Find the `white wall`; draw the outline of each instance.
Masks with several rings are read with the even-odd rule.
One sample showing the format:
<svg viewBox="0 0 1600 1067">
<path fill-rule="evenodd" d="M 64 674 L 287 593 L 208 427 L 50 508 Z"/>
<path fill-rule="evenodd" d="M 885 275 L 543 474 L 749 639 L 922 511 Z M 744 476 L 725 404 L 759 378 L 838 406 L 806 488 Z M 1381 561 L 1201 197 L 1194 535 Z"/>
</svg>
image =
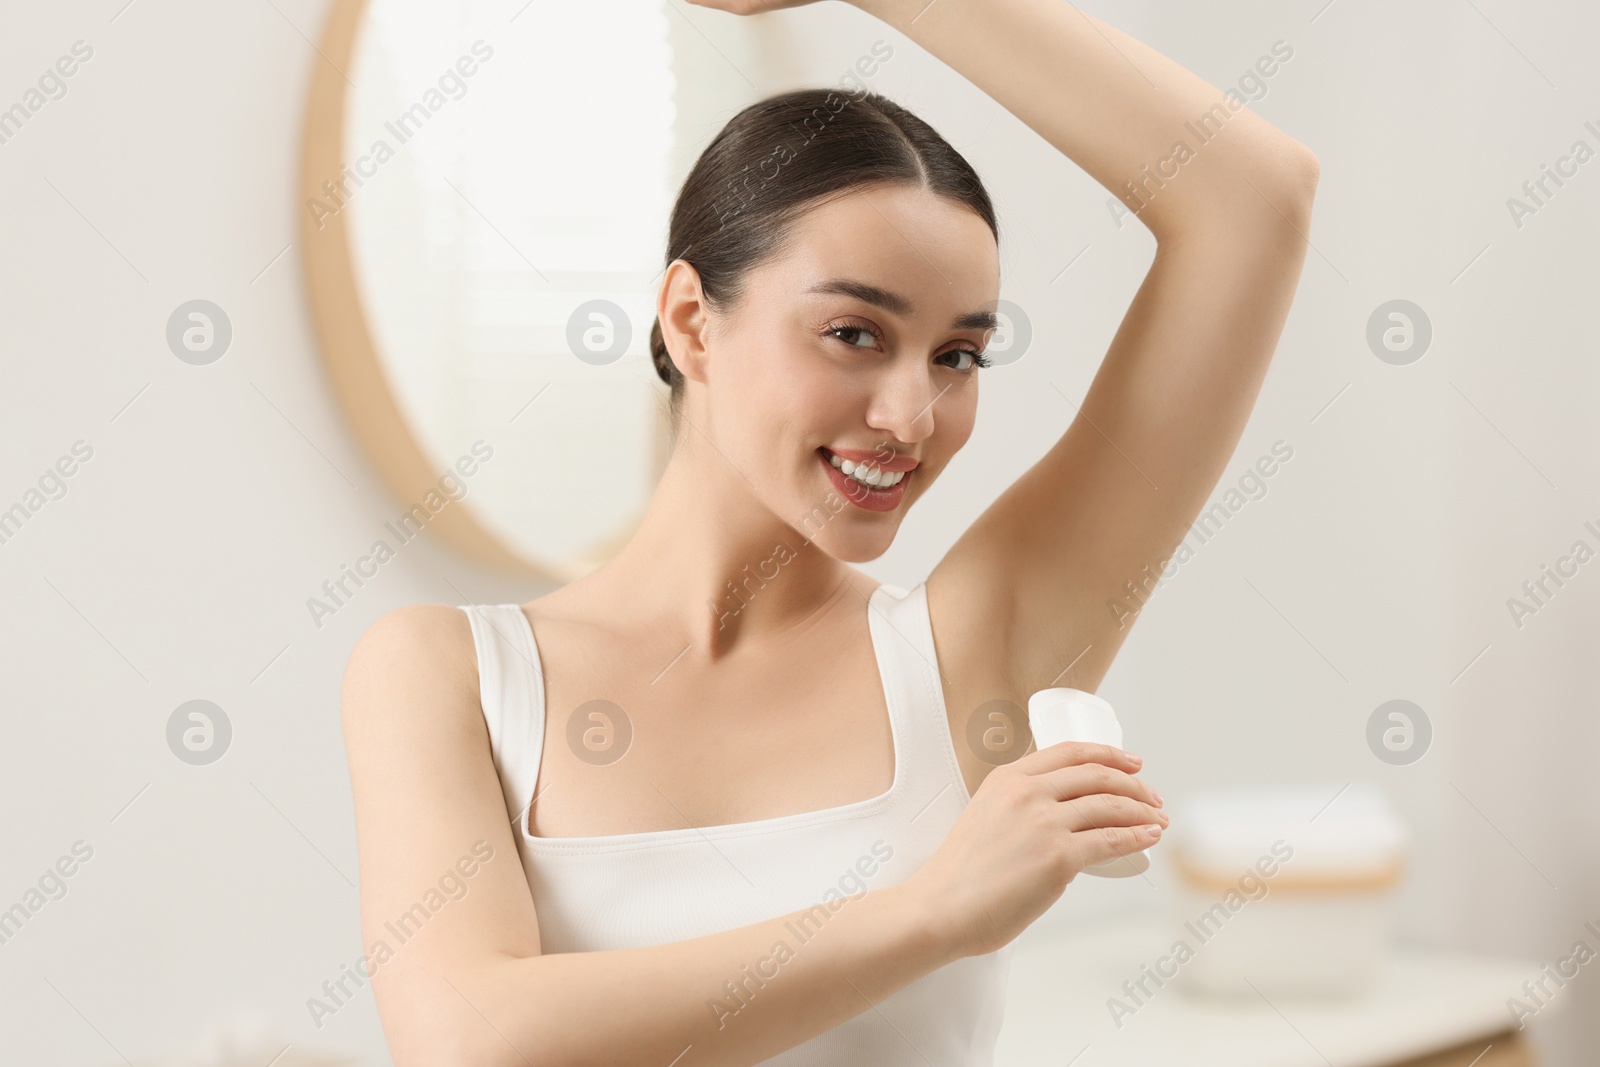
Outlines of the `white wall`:
<svg viewBox="0 0 1600 1067">
<path fill-rule="evenodd" d="M 410 545 L 320 630 L 304 602 L 366 547 L 395 510 L 335 409 L 315 351 L 297 259 L 295 184 L 303 101 L 325 3 L 110 3 L 13 11 L 0 41 L 0 106 L 8 106 L 80 38 L 95 53 L 0 152 L 6 362 L 0 508 L 11 506 L 80 438 L 94 454 L 0 551 L 7 742 L 0 750 L 0 798 L 8 814 L 0 874 L 0 909 L 12 904 L 80 838 L 94 853 L 0 954 L 0 1030 L 18 1057 L 67 1065 L 120 1064 L 201 1036 L 230 1013 L 257 1013 L 299 1048 L 337 1049 L 385 1063 L 370 996 L 314 1030 L 304 1000 L 358 956 L 354 833 L 337 714 L 337 685 L 351 642 L 374 617 L 402 603 L 526 600 L 539 589 L 482 572 L 424 540 Z M 1301 292 L 1227 483 L 1281 437 L 1295 456 L 1155 597 L 1103 688 L 1168 796 L 1222 784 L 1376 779 L 1391 791 L 1418 840 L 1401 910 L 1407 939 L 1558 958 L 1600 914 L 1595 648 L 1600 566 L 1586 566 L 1519 630 L 1505 602 L 1600 520 L 1592 308 L 1600 162 L 1590 162 L 1519 231 L 1504 202 L 1600 119 L 1591 45 L 1600 20 L 1583 5 L 1339 3 L 1089 6 L 1223 88 L 1281 38 L 1295 49 L 1255 108 L 1319 154 L 1323 176 Z M 784 57 L 749 49 L 724 16 L 684 8 L 676 33 L 708 70 L 737 61 L 762 91 L 829 82 L 882 36 L 897 48 L 872 85 L 918 111 L 971 158 L 1002 214 L 1003 296 L 1028 309 L 1035 345 L 1021 362 L 986 376 L 978 432 L 872 572 L 891 581 L 916 581 L 988 501 L 1062 432 L 1084 391 L 1154 248 L 1141 226 L 1111 224 L 1104 190 L 958 76 L 843 4 L 775 15 L 793 47 Z M 1600 979 L 1584 972 L 1534 1027 L 1552 1067 L 1571 1067 L 1600 1042 Z M 1384 766 L 1367 750 L 1363 727 L 1374 706 L 1398 696 L 1420 703 L 1437 728 L 1433 751 L 1410 767 Z M 1371 309 L 1399 296 L 1425 307 L 1436 329 L 1431 351 L 1410 367 L 1380 363 L 1362 339 Z M 198 697 L 223 706 L 236 734 L 223 762 L 195 768 L 173 758 L 163 732 L 174 707 Z M 235 327 L 231 351 L 206 368 L 178 362 L 163 338 L 173 308 L 199 296 L 222 305 Z M 1049 920 L 1150 905 L 1148 889 L 1078 884 Z"/>
</svg>

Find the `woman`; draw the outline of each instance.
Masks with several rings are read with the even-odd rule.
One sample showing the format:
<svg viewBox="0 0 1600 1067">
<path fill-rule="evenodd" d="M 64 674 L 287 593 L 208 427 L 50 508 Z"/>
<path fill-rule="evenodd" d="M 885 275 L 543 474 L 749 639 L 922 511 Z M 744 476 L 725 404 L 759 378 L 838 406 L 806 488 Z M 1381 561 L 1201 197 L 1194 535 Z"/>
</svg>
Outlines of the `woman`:
<svg viewBox="0 0 1600 1067">
<path fill-rule="evenodd" d="M 639 531 L 598 571 L 525 605 L 415 606 L 385 615 L 357 643 L 346 674 L 343 711 L 359 832 L 366 964 L 397 1065 L 989 1063 L 999 1023 L 1008 946 L 1085 867 L 1149 847 L 1168 820 L 1133 754 L 1072 742 L 1033 751 L 1020 710 L 1034 691 L 1055 684 L 1095 690 L 1128 632 L 1128 615 L 1106 607 L 1168 558 L 1233 454 L 1279 337 L 1301 269 L 1318 166 L 1310 151 L 1147 46 L 1057 0 L 854 0 L 982 88 L 1124 201 L 1158 238 L 1158 253 L 1066 434 L 994 502 L 913 590 L 877 584 L 850 564 L 877 558 L 970 434 L 999 289 L 997 235 L 991 203 L 967 163 L 924 122 L 879 96 L 810 91 L 763 100 L 735 117 L 699 158 L 674 212 L 651 347 L 673 397 L 675 448 Z M 704 0 L 738 14 L 790 5 L 779 0 Z M 1221 132 L 1197 147 L 1187 124 L 1205 117 Z"/>
</svg>

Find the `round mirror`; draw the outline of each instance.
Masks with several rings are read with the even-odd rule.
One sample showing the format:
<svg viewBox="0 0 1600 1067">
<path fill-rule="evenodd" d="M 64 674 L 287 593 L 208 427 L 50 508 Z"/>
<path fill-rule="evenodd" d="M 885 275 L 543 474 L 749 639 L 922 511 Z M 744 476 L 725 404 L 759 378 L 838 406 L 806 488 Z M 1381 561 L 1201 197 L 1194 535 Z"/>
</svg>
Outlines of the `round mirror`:
<svg viewBox="0 0 1600 1067">
<path fill-rule="evenodd" d="M 330 15 L 310 104 L 303 175 L 302 245 L 314 315 L 336 392 L 358 436 L 397 498 L 396 537 L 425 526 L 482 561 L 567 581 L 606 560 L 635 530 L 670 450 L 667 393 L 649 359 L 648 342 L 673 196 L 698 144 L 730 114 L 726 97 L 685 126 L 674 69 L 670 14 L 663 0 L 607 0 L 605 4 L 394 0 L 339 0 Z"/>
</svg>

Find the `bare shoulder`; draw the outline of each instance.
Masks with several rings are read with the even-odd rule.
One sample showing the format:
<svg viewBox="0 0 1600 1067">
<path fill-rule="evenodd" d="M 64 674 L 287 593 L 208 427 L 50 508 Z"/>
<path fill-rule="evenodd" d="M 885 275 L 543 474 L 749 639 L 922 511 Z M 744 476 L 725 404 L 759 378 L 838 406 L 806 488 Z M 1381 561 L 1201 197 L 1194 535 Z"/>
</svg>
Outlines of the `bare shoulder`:
<svg viewBox="0 0 1600 1067">
<path fill-rule="evenodd" d="M 486 743 L 488 735 L 478 694 L 477 655 L 466 610 L 444 605 L 410 605 L 379 616 L 357 640 L 344 669 L 339 708 L 347 754 L 353 766 L 364 758 L 395 759 L 398 747 L 433 751 L 436 758 L 461 758 Z"/>
<path fill-rule="evenodd" d="M 360 655 L 389 654 L 397 652 L 430 653 L 447 660 L 452 652 L 458 652 L 471 647 L 471 631 L 466 612 L 455 606 L 439 604 L 416 604 L 393 609 L 375 620 L 361 636 L 352 654 L 352 661 Z"/>
<path fill-rule="evenodd" d="M 425 706 L 429 697 L 470 697 L 475 704 L 478 694 L 476 655 L 470 623 L 465 612 L 457 607 L 438 604 L 419 604 L 394 609 L 375 620 L 355 643 L 345 667 L 341 707 L 348 728 L 353 717 L 359 720 L 378 712 L 379 705 L 366 698 L 407 690 L 426 699 L 405 701 L 406 706 Z"/>
</svg>

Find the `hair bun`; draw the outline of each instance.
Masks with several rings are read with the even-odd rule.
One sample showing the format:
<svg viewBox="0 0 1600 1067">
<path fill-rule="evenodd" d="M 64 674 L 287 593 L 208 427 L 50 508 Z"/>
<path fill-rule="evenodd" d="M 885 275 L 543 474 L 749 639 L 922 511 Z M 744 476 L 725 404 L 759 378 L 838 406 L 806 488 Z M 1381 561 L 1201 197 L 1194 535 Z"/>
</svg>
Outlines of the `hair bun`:
<svg viewBox="0 0 1600 1067">
<path fill-rule="evenodd" d="M 672 362 L 664 340 L 658 317 L 652 324 L 650 336 L 650 345 L 652 360 L 657 373 L 663 382 L 670 386 L 677 369 Z"/>
</svg>

